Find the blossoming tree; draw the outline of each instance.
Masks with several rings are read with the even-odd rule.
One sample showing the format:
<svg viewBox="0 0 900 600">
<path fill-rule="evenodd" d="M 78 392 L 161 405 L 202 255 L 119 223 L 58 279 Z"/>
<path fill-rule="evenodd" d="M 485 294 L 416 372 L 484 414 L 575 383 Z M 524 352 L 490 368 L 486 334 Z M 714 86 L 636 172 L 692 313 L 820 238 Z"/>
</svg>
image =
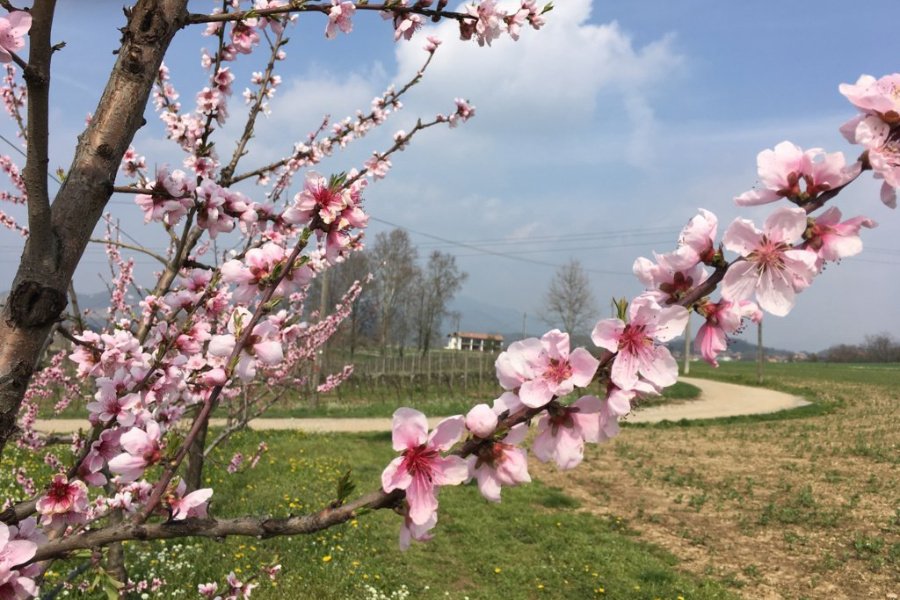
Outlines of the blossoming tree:
<svg viewBox="0 0 900 600">
<path fill-rule="evenodd" d="M 400 545 L 429 539 L 438 522 L 438 489 L 474 480 L 485 499 L 500 502 L 502 487 L 530 482 L 525 441 L 529 423 L 536 423 L 532 456 L 569 470 L 583 461 L 584 445 L 612 438 L 635 397 L 657 393 L 677 380 L 677 368 L 664 343 L 680 335 L 692 310 L 706 319 L 695 340 L 699 351 L 711 364 L 745 320 L 787 314 L 827 263 L 861 252 L 860 229 L 876 225 L 865 216 L 845 220 L 836 206 L 818 211 L 867 170 L 883 181 L 882 201 L 893 208 L 900 179 L 900 74 L 877 79 L 866 76 L 840 90 L 860 111 L 841 131 L 864 150 L 857 161 L 784 142 L 758 155 L 761 187 L 734 198 L 739 205 L 779 203 L 761 228 L 742 218 L 730 224 L 719 242 L 717 217 L 705 209 L 689 220 L 671 252 L 637 260 L 633 270 L 647 290 L 636 298 L 618 302 L 618 317 L 597 322 L 591 334 L 595 349 L 570 348 L 569 335 L 558 331 L 512 344 L 495 363 L 502 395 L 429 429 L 425 414 L 400 407 L 393 418 L 393 448 L 399 455 L 384 469 L 381 488 L 354 499 L 342 494 L 323 509 L 302 516 L 218 518 L 207 506 L 215 490 L 199 487 L 204 453 L 229 431 L 207 440 L 210 413 L 254 382 L 294 384 L 303 377 L 300 369 L 332 334 L 364 282 L 351 286 L 338 310 L 310 325 L 301 318 L 308 282 L 358 248 L 368 219 L 362 204 L 367 184 L 388 174 L 392 157 L 425 128 L 462 123 L 475 114 L 472 106 L 457 98 L 451 112 L 420 121 L 355 170 L 324 176 L 311 170 L 322 158 L 360 138 L 399 109 L 401 96 L 421 79 L 441 41 L 425 39 L 422 68 L 411 81 L 376 98 L 369 111 L 321 128 L 270 165 L 244 169 L 242 161 L 257 120 L 280 84 L 276 68 L 286 57 L 287 31 L 297 17 L 321 17 L 327 38 L 350 32 L 359 12 L 379 13 L 393 22 L 395 39 L 412 40 L 425 19 L 457 21 L 461 37 L 484 46 L 505 33 L 516 39 L 525 25 L 539 30 L 548 7 L 524 0 L 508 10 L 483 0 L 457 12 L 445 10 L 447 2 L 393 0 L 382 4 L 344 1 L 230 0 L 209 14 L 188 12 L 187 0 L 140 0 L 129 10 L 116 65 L 53 202 L 47 190 L 48 105 L 54 0 L 38 0 L 28 11 L 0 2 L 9 13 L 0 18 L 0 61 L 9 64 L 2 95 L 28 149 L 22 172 L 7 156 L 1 161 L 15 191 L 2 199 L 27 206 L 27 225 L 0 213 L 0 223 L 26 237 L 25 249 L 0 321 L 0 449 L 11 440 L 38 451 L 43 441 L 31 429 L 38 401 L 53 384 L 63 387 L 63 405 L 88 387 L 91 432 L 74 440 L 72 462 L 54 461 L 55 476 L 39 485 L 20 477 L 31 498 L 8 504 L 0 515 L 0 596 L 21 598 L 36 595 L 41 576 L 53 561 L 83 549 L 108 549 L 108 565 L 116 563 L 116 545 L 125 540 L 309 534 L 352 519 L 363 509 L 391 508 L 401 514 Z M 162 265 L 159 276 L 138 307 L 127 305 L 125 291 L 133 282 L 133 264 L 118 253 L 123 244 L 112 227 L 105 241 L 115 272 L 108 326 L 95 332 L 76 319 L 60 323 L 71 278 L 113 192 L 131 194 L 146 223 L 163 228 L 171 240 L 166 255 L 149 254 Z M 190 111 L 182 106 L 162 59 L 175 33 L 199 25 L 216 47 L 201 58 L 209 76 Z M 132 142 L 151 100 L 170 140 L 184 152 L 181 168 L 160 167 L 152 174 Z M 243 97 L 249 108 L 243 130 L 230 156 L 219 139 L 233 91 L 232 61 L 263 53 L 264 70 L 254 74 Z M 201 595 L 247 596 L 252 587 L 230 573 L 222 590 L 215 582 L 199 586 Z M 70 341 L 70 348 L 47 356 L 47 338 L 58 333 Z M 337 386 L 353 372 L 351 367 L 330 375 L 319 389 Z M 232 253 L 218 253 L 213 241 L 220 237 L 239 241 Z M 277 395 L 252 405 L 253 416 L 278 399 Z M 237 183 L 256 182 L 257 193 L 239 191 Z"/>
</svg>

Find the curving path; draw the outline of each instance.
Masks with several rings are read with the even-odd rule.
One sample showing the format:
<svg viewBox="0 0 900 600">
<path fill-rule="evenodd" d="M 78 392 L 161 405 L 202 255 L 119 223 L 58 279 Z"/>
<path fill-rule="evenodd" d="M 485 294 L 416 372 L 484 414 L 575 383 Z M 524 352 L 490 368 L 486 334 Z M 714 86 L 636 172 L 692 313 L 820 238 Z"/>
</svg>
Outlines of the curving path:
<svg viewBox="0 0 900 600">
<path fill-rule="evenodd" d="M 666 420 L 670 421 L 707 419 L 770 413 L 801 407 L 811 403 L 800 397 L 770 389 L 733 384 L 698 378 L 681 377 L 680 381 L 696 386 L 701 390 L 700 398 L 679 403 L 672 403 L 640 410 L 628 416 L 625 421 L 639 423 L 654 423 Z"/>
<path fill-rule="evenodd" d="M 802 398 L 778 391 L 701 379 L 684 377 L 680 380 L 700 388 L 701 393 L 698 399 L 643 409 L 628 416 L 625 421 L 637 423 L 654 423 L 666 420 L 672 421 L 702 419 L 769 413 L 800 407 L 810 403 Z M 265 418 L 251 421 L 249 428 L 259 430 L 297 430 L 309 432 L 386 432 L 391 430 L 391 418 Z M 78 419 L 39 420 L 34 425 L 38 431 L 50 433 L 68 433 L 89 427 L 87 421 Z M 225 419 L 211 419 L 212 426 L 225 426 Z M 431 427 L 440 421 L 441 416 L 428 419 Z"/>
</svg>

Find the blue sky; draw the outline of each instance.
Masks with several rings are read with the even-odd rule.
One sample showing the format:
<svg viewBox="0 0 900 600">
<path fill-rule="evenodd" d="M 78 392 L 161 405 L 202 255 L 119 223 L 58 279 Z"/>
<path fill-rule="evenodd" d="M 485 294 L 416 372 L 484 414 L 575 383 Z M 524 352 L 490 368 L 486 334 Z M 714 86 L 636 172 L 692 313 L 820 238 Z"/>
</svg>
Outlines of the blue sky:
<svg viewBox="0 0 900 600">
<path fill-rule="evenodd" d="M 482 252 L 412 234 L 423 253 L 435 248 L 454 253 L 470 277 L 462 294 L 521 313 L 536 314 L 555 266 L 577 257 L 589 271 L 601 307 L 613 296 L 632 296 L 640 290 L 630 271 L 635 256 L 670 250 L 680 227 L 702 206 L 720 215 L 723 229 L 738 213 L 731 198 L 755 185 L 757 153 L 787 138 L 804 147 L 819 146 L 857 156 L 836 131 L 854 112 L 836 88 L 863 73 L 879 76 L 897 70 L 896 2 L 872 1 L 862 9 L 840 1 L 744 2 L 634 0 L 559 0 L 543 31 L 524 31 L 519 43 L 504 38 L 489 49 L 458 42 L 452 24 L 439 25 L 435 33 L 445 41 L 423 83 L 411 93 L 403 109 L 386 126 L 320 167 L 324 173 L 359 165 L 373 150 L 385 147 L 391 134 L 424 117 L 451 110 L 453 97 L 465 97 L 477 106 L 477 117 L 453 130 L 428 130 L 395 159 L 391 177 L 368 188 L 366 207 L 374 218 L 369 236 L 396 223 L 415 231 L 479 247 Z M 260 125 L 246 166 L 281 157 L 327 113 L 338 119 L 366 106 L 388 84 L 404 80 L 424 59 L 424 35 L 395 45 L 389 25 L 374 14 L 357 14 L 354 34 L 325 41 L 322 15 L 304 15 L 293 31 L 272 116 Z M 838 342 L 859 342 L 865 334 L 886 331 L 900 337 L 895 299 L 900 291 L 900 220 L 877 200 L 877 185 L 867 179 L 837 199 L 846 216 L 865 214 L 881 224 L 863 237 L 868 250 L 860 257 L 830 267 L 798 301 L 797 309 L 785 319 L 769 318 L 766 343 L 784 348 L 817 350 Z M 68 43 L 55 59 L 51 165 L 66 168 L 86 114 L 93 110 L 111 64 L 123 18 L 118 2 L 61 2 L 54 37 Z M 180 33 L 167 60 L 186 107 L 200 85 L 199 48 L 211 41 L 194 29 Z M 135 143 L 150 165 L 181 162 L 179 153 L 164 139 L 152 110 Z M 156 228 L 146 227 L 128 198 L 116 198 L 109 208 L 133 236 L 151 246 L 165 243 Z M 103 251 L 90 250 L 75 279 L 80 291 L 102 290 Z M 20 240 L 0 231 L 0 278 L 10 281 Z M 237 66 L 236 94 L 242 90 L 261 57 L 242 57 Z M 229 151 L 228 135 L 241 126 L 238 97 L 219 147 Z M 772 206 L 741 211 L 761 222 Z M 149 277 L 153 267 L 140 259 L 142 276 Z M 206 10 L 212 3 L 191 2 L 193 11 Z M 519 261 L 483 252 L 517 255 Z M 495 329 L 510 329 L 500 316 Z M 0 130 L 8 136 L 13 130 L 4 122 Z"/>
</svg>

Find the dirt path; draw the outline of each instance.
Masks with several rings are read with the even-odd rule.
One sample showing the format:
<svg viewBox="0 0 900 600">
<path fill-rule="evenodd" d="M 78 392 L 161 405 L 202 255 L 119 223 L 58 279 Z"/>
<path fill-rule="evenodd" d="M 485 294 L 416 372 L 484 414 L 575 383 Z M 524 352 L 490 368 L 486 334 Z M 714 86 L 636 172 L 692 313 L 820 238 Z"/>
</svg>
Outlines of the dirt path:
<svg viewBox="0 0 900 600">
<path fill-rule="evenodd" d="M 667 420 L 676 421 L 683 419 L 706 419 L 742 415 L 766 413 L 803 406 L 808 403 L 798 397 L 776 391 L 692 378 L 680 379 L 701 389 L 700 399 L 646 408 L 628 417 L 628 421 L 641 423 Z M 251 421 L 250 428 L 257 430 L 299 430 L 309 432 L 382 432 L 391 430 L 391 418 L 267 418 Z M 89 428 L 87 421 L 78 419 L 37 420 L 35 428 L 43 432 L 66 433 Z M 225 419 L 211 419 L 212 427 L 225 426 Z M 431 426 L 440 421 L 441 417 L 428 419 Z"/>
</svg>

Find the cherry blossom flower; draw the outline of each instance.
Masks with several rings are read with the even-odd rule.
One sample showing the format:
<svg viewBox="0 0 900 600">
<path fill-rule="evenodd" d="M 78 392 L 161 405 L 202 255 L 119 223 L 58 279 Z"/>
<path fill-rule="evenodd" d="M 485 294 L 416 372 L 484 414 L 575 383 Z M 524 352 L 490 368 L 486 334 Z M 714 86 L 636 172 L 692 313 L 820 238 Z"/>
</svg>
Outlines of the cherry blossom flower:
<svg viewBox="0 0 900 600">
<path fill-rule="evenodd" d="M 159 424 L 151 420 L 145 424 L 144 428 L 134 427 L 121 436 L 120 443 L 125 452 L 111 459 L 108 464 L 110 471 L 118 474 L 120 483 L 130 483 L 141 477 L 145 470 L 162 459 L 161 432 Z"/>
<path fill-rule="evenodd" d="M 171 226 L 177 224 L 180 219 L 185 216 L 193 204 L 192 196 L 195 188 L 195 183 L 182 170 L 176 170 L 169 173 L 166 167 L 159 167 L 156 172 L 156 179 L 152 187 L 154 194 L 139 194 L 135 196 L 135 203 L 145 212 L 145 222 L 160 221 Z"/>
<path fill-rule="evenodd" d="M 501 486 L 515 486 L 521 483 L 527 483 L 531 481 L 527 466 L 526 451 L 517 445 L 523 442 L 528 432 L 528 426 L 523 422 L 510 429 L 502 440 L 480 445 L 476 453 L 467 458 L 470 477 L 474 477 L 477 481 L 479 490 L 486 499 L 493 502 L 499 502 L 501 498 Z"/>
<path fill-rule="evenodd" d="M 328 39 L 334 39 L 337 35 L 338 30 L 348 35 L 352 30 L 352 18 L 355 12 L 356 8 L 353 2 L 338 0 L 332 0 L 332 7 L 329 11 L 328 16 L 328 23 L 326 27 L 325 36 Z"/>
<path fill-rule="evenodd" d="M 465 421 L 466 428 L 477 437 L 484 439 L 490 437 L 497 427 L 498 423 L 498 418 L 497 414 L 491 407 L 486 404 L 478 404 L 469 411 L 466 416 Z"/>
<path fill-rule="evenodd" d="M 36 596 L 37 590 L 35 582 L 14 568 L 28 561 L 35 555 L 38 545 L 33 541 L 25 539 L 14 539 L 10 528 L 5 523 L 0 523 L 0 598 L 17 600 Z"/>
<path fill-rule="evenodd" d="M 79 524 L 87 521 L 88 501 L 87 488 L 84 482 L 77 480 L 69 481 L 65 474 L 60 473 L 54 476 L 45 495 L 38 500 L 35 508 L 42 516 L 41 524 L 48 528 L 64 527 L 71 524 Z"/>
<path fill-rule="evenodd" d="M 382 486 L 386 494 L 398 489 L 406 491 L 410 520 L 417 525 L 425 525 L 438 508 L 437 491 L 440 486 L 461 484 L 467 478 L 468 468 L 465 460 L 457 456 L 441 457 L 440 452 L 449 450 L 460 438 L 464 430 L 464 419 L 460 416 L 447 418 L 440 422 L 429 435 L 426 416 L 415 409 L 401 408 L 393 414 L 392 437 L 394 450 L 403 453 L 389 464 L 382 474 Z"/>
<path fill-rule="evenodd" d="M 500 354 L 496 361 L 497 376 L 502 388 L 509 390 L 518 389 L 519 398 L 523 404 L 532 408 L 538 408 L 545 405 L 556 396 L 563 396 L 572 392 L 576 386 L 583 387 L 589 384 L 599 365 L 599 361 L 583 348 L 578 348 L 569 353 L 569 335 L 555 329 L 544 335 L 540 340 L 532 338 L 512 343 L 507 351 Z"/>
<path fill-rule="evenodd" d="M 848 167 L 841 152 L 827 154 L 820 148 L 815 148 L 805 151 L 788 141 L 784 141 L 775 146 L 774 150 L 766 149 L 759 153 L 757 159 L 759 177 L 764 187 L 746 192 L 735 198 L 735 202 L 740 206 L 758 205 L 773 202 L 785 198 L 797 203 L 801 203 L 814 199 L 823 192 L 841 187 L 860 174 L 861 166 L 858 162 Z"/>
<path fill-rule="evenodd" d="M 199 489 L 185 495 L 186 487 L 184 480 L 180 480 L 172 493 L 167 496 L 166 500 L 171 516 L 171 520 L 183 520 L 187 518 L 206 518 L 208 502 L 214 491 L 210 488 Z"/>
<path fill-rule="evenodd" d="M 284 353 L 280 338 L 280 330 L 271 320 L 265 320 L 256 325 L 246 344 L 242 349 L 240 357 L 236 367 L 236 372 L 242 380 L 247 381 L 255 377 L 257 362 L 267 366 L 274 366 L 284 361 Z M 240 337 L 243 327 L 242 323 L 250 321 L 250 313 L 246 309 L 237 308 L 228 322 L 228 334 L 211 336 L 208 351 L 210 356 L 226 358 L 230 356 L 236 343 L 236 338 Z"/>
<path fill-rule="evenodd" d="M 243 261 L 233 259 L 224 263 L 221 268 L 223 282 L 237 284 L 237 288 L 233 294 L 233 298 L 236 302 L 243 303 L 249 302 L 261 291 L 266 287 L 267 281 L 276 271 L 276 267 L 282 264 L 285 258 L 284 248 L 272 242 L 268 242 L 261 247 L 248 250 Z"/>
<path fill-rule="evenodd" d="M 868 161 L 874 172 L 877 179 L 884 179 L 881 191 L 881 198 L 884 204 L 892 208 L 896 207 L 896 190 L 900 185 L 900 98 L 900 74 L 895 73 L 878 79 L 868 75 L 862 75 L 855 84 L 842 84 L 838 90 L 863 112 L 840 127 L 842 134 L 852 143 L 862 144 L 868 151 Z"/>
<path fill-rule="evenodd" d="M 658 344 L 668 342 L 682 333 L 690 315 L 684 307 L 674 305 L 663 309 L 652 297 L 640 296 L 629 305 L 629 320 L 627 324 L 618 318 L 599 321 L 592 332 L 592 341 L 598 346 L 616 354 L 611 373 L 611 381 L 622 390 L 634 390 L 641 376 L 657 387 L 668 387 L 677 381 L 677 364 L 666 347 Z"/>
<path fill-rule="evenodd" d="M 633 271 L 636 276 L 646 288 L 646 294 L 652 297 L 661 304 L 669 305 L 677 302 L 694 287 L 706 280 L 708 274 L 700 262 L 686 268 L 682 267 L 685 263 L 684 256 L 680 256 L 676 253 L 661 255 L 655 254 L 656 263 L 644 257 L 637 258 L 633 265 Z"/>
<path fill-rule="evenodd" d="M 0 62 L 4 63 L 8 63 L 12 61 L 11 53 L 14 53 L 24 47 L 24 38 L 31 26 L 32 18 L 28 12 L 22 11 L 13 11 L 6 17 L 0 17 Z"/>
<path fill-rule="evenodd" d="M 427 36 L 427 40 L 425 46 L 423 47 L 425 51 L 432 54 L 435 52 L 442 42 L 439 38 L 432 36 Z"/>
<path fill-rule="evenodd" d="M 559 468 L 565 470 L 572 469 L 583 461 L 584 442 L 596 443 L 600 441 L 600 424 L 599 413 L 601 409 L 601 400 L 595 396 L 584 396 L 569 406 L 551 406 L 547 413 L 542 416 L 538 423 L 537 434 L 532 449 L 535 457 L 544 462 L 554 460 Z"/>
<path fill-rule="evenodd" d="M 723 282 L 722 295 L 726 300 L 737 301 L 749 299 L 755 294 L 757 302 L 762 309 L 777 316 L 785 316 L 793 308 L 796 293 L 808 287 L 816 273 L 817 254 L 809 250 L 794 249 L 793 244 L 800 241 L 807 226 L 807 217 L 805 211 L 798 207 L 782 207 L 773 212 L 766 221 L 764 231 L 758 230 L 750 220 L 737 219 L 730 225 L 722 240 L 726 248 L 741 255 L 745 260 L 734 262 L 726 272 Z"/>
<path fill-rule="evenodd" d="M 259 43 L 260 39 L 256 29 L 257 19 L 253 18 L 233 23 L 231 37 L 234 48 L 238 53 L 248 54 L 252 52 L 252 48 Z"/>
<path fill-rule="evenodd" d="M 467 14 L 477 19 L 473 22 L 468 20 L 460 21 L 460 37 L 464 40 L 469 40 L 474 36 L 479 46 L 490 45 L 493 40 L 499 38 L 504 30 L 506 13 L 497 7 L 495 0 L 483 0 L 478 4 L 468 4 L 465 8 Z"/>
<path fill-rule="evenodd" d="M 744 318 L 749 318 L 755 322 L 761 321 L 763 315 L 755 303 L 744 300 L 737 302 L 732 302 L 724 299 L 717 303 L 706 301 L 698 306 L 698 313 L 707 319 L 697 332 L 694 342 L 694 347 L 706 361 L 714 366 L 718 366 L 717 355 L 727 350 L 727 336 L 739 332 L 742 327 Z"/>
<path fill-rule="evenodd" d="M 870 219 L 862 216 L 855 217 L 841 223 L 842 213 L 837 207 L 830 207 L 816 218 L 808 227 L 804 235 L 806 241 L 805 248 L 815 251 L 818 257 L 817 270 L 821 270 L 822 264 L 827 261 L 837 261 L 843 258 L 859 254 L 863 248 L 859 233 L 861 227 L 872 228 L 876 227 L 877 223 Z"/>
<path fill-rule="evenodd" d="M 471 105 L 468 101 L 461 98 L 455 98 L 454 102 L 456 102 L 457 110 L 446 119 L 451 128 L 456 127 L 461 122 L 465 122 L 475 115 L 475 107 Z"/>
<path fill-rule="evenodd" d="M 438 515 L 436 511 L 430 514 L 427 520 L 421 524 L 417 524 L 411 519 L 408 505 L 407 505 L 403 515 L 404 519 L 399 534 L 399 548 L 403 551 L 408 549 L 412 541 L 426 542 L 432 539 L 431 530 L 437 525 Z"/>
<path fill-rule="evenodd" d="M 678 257 L 677 268 L 682 269 L 687 269 L 700 262 L 711 265 L 716 255 L 715 241 L 718 221 L 716 215 L 707 210 L 700 208 L 698 215 L 694 216 L 682 230 L 678 242 L 678 247 L 674 254 Z M 670 262 L 675 265 L 676 261 L 670 258 Z"/>
<path fill-rule="evenodd" d="M 423 19 L 421 15 L 409 12 L 395 18 L 395 29 L 394 38 L 396 42 L 401 38 L 411 40 L 413 36 L 423 25 Z"/>
</svg>

